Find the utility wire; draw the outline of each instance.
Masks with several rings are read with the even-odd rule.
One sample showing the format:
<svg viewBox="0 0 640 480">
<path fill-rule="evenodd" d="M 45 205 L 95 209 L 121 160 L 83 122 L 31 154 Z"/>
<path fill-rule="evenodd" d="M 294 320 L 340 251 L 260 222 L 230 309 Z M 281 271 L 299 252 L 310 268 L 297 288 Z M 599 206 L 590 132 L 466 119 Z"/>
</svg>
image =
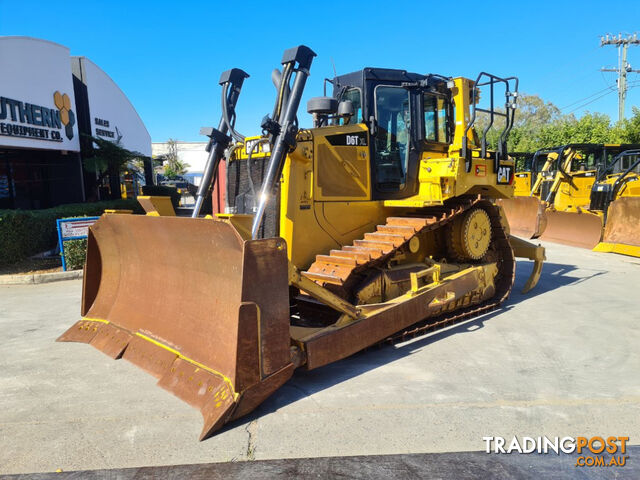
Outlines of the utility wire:
<svg viewBox="0 0 640 480">
<path fill-rule="evenodd" d="M 596 95 L 597 95 L 607 90 L 614 90 L 616 86 L 609 86 L 604 89 L 602 89 L 588 96 L 571 103 L 559 109 L 562 111 L 569 107 L 589 99 Z"/>
<path fill-rule="evenodd" d="M 612 89 L 587 102 L 576 107 L 568 112 L 566 113 L 568 114 L 572 113 L 575 111 L 585 107 L 586 106 L 616 91 Z"/>
<path fill-rule="evenodd" d="M 603 94 L 575 108 L 568 112 L 566 113 L 568 114 L 572 113 L 577 110 L 586 106 L 615 91 L 614 87 L 610 87 L 612 88 L 610 91 Z M 629 90 L 636 88 L 640 86 L 640 80 L 638 81 L 631 82 L 627 84 Z M 584 98 L 586 99 L 590 97 L 588 97 Z M 568 107 L 563 107 L 566 108 Z"/>
<path fill-rule="evenodd" d="M 609 85 L 609 81 L 606 78 L 603 71 L 601 69 L 600 71 L 602 80 L 605 85 Z"/>
</svg>

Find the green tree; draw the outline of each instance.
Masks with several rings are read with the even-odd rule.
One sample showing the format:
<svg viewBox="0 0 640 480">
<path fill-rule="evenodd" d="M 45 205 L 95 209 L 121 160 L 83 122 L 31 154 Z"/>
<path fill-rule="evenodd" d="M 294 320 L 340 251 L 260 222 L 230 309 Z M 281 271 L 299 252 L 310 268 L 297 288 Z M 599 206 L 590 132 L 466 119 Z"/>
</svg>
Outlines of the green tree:
<svg viewBox="0 0 640 480">
<path fill-rule="evenodd" d="M 180 160 L 178 153 L 177 141 L 173 139 L 169 139 L 167 142 L 168 152 L 162 156 L 164 166 L 163 175 L 169 179 L 174 179 L 179 175 L 186 173 L 188 168 L 190 165 Z"/>
<path fill-rule="evenodd" d="M 600 113 L 588 113 L 577 119 L 572 115 L 566 115 L 551 123 L 542 126 L 538 134 L 537 143 L 541 149 L 570 143 L 616 143 L 620 141 L 620 133 L 612 124 L 608 115 Z"/>
<path fill-rule="evenodd" d="M 627 143 L 640 142 L 640 109 L 633 107 L 633 118 L 614 125 L 609 116 L 602 113 L 588 112 L 579 118 L 572 114 L 562 114 L 560 109 L 551 102 L 546 102 L 537 95 L 521 94 L 518 100 L 518 106 L 513 127 L 508 140 L 508 147 L 510 152 L 533 152 L 541 148 L 547 148 L 572 143 Z M 487 133 L 487 138 L 490 148 L 496 148 L 500 132 L 504 126 L 504 118 L 496 117 L 493 128 Z M 481 135 L 482 130 L 488 123 L 488 117 L 485 113 L 478 117 L 476 131 Z"/>
<path fill-rule="evenodd" d="M 526 152 L 538 150 L 538 134 L 542 127 L 558 120 L 562 117 L 560 109 L 551 102 L 546 102 L 537 95 L 520 94 L 517 103 L 517 108 L 513 126 L 509 137 L 508 144 L 510 151 Z M 504 117 L 495 116 L 493 125 L 487 134 L 487 141 L 490 148 L 496 148 L 500 134 L 505 124 Z M 479 136 L 489 123 L 489 116 L 485 113 L 480 113 L 476 125 L 476 130 Z M 498 112 L 503 113 L 505 109 L 497 109 Z"/>
<path fill-rule="evenodd" d="M 622 143 L 640 143 L 640 108 L 634 106 L 632 109 L 632 117 L 621 122 L 617 126 Z"/>
<path fill-rule="evenodd" d="M 83 164 L 85 169 L 90 172 L 95 173 L 96 177 L 93 187 L 94 191 L 89 197 L 98 198 L 97 188 L 101 185 L 108 175 L 112 199 L 120 198 L 120 184 L 119 180 L 120 174 L 127 170 L 128 166 L 144 159 L 144 155 L 138 152 L 128 150 L 123 147 L 117 142 L 110 141 L 97 137 L 88 136 L 91 140 L 91 146 L 86 148 L 83 154 Z"/>
<path fill-rule="evenodd" d="M 514 125 L 509 138 L 509 147 L 512 151 L 523 152 L 536 151 L 539 147 L 539 132 L 547 125 L 559 121 L 562 117 L 560 109 L 551 102 L 546 102 L 537 95 L 532 95 L 522 94 L 518 99 L 518 108 L 516 111 Z"/>
</svg>

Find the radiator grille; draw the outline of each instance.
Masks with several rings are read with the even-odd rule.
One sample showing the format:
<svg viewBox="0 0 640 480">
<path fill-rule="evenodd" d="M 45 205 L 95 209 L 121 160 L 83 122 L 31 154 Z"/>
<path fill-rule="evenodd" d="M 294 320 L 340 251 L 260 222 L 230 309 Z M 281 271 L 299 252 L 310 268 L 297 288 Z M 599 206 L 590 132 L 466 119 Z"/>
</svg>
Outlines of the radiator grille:
<svg viewBox="0 0 640 480">
<path fill-rule="evenodd" d="M 250 169 L 247 160 L 234 160 L 227 167 L 227 186 L 228 190 L 227 199 L 227 205 L 233 213 L 253 214 L 255 210 L 270 156 L 252 159 Z M 280 200 L 279 190 L 268 204 L 263 217 L 263 223 L 259 232 L 259 238 L 269 238 L 279 236 L 279 222 Z M 249 170 L 253 181 L 254 191 L 252 191 L 249 179 Z"/>
</svg>

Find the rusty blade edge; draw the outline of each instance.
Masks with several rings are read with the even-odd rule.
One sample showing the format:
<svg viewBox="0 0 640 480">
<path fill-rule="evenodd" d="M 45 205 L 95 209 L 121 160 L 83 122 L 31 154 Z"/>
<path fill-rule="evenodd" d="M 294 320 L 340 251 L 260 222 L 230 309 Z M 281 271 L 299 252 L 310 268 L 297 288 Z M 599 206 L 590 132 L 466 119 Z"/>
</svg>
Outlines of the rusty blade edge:
<svg viewBox="0 0 640 480">
<path fill-rule="evenodd" d="M 75 323 L 56 339 L 56 342 L 71 342 L 90 343 L 95 336 L 104 324 L 109 324 L 106 321 L 83 318 Z"/>
<path fill-rule="evenodd" d="M 139 332 L 130 332 L 126 329 L 118 326 L 108 321 L 108 320 L 84 317 L 61 335 L 56 341 L 65 341 L 86 343 L 90 343 L 93 337 L 87 340 L 65 339 L 64 337 L 68 334 L 78 329 L 78 325 L 90 322 L 100 323 L 95 334 L 100 330 L 103 325 L 108 325 L 141 339 L 174 354 L 177 358 L 189 363 L 211 374 L 220 378 L 229 388 L 233 393 L 235 401 L 239 395 L 231 379 L 222 373 L 190 358 L 183 355 L 178 351 L 146 335 Z"/>
</svg>

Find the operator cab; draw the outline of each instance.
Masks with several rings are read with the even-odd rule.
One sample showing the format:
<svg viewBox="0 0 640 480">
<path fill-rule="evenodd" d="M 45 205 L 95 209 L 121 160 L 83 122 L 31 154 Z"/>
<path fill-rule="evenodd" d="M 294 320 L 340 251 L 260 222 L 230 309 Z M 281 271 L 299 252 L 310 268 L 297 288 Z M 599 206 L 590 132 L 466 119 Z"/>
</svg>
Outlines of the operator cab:
<svg viewBox="0 0 640 480">
<path fill-rule="evenodd" d="M 371 174 L 373 199 L 394 199 L 408 197 L 417 193 L 419 164 L 422 153 L 426 151 L 447 152 L 453 137 L 454 123 L 453 116 L 452 79 L 436 75 L 423 75 L 395 69 L 367 68 L 359 71 L 336 77 L 329 81 L 333 86 L 333 97 L 319 97 L 316 107 L 309 103 L 308 111 L 314 115 L 314 126 L 319 127 L 329 124 L 338 125 L 366 124 L 369 133 L 366 144 L 371 150 Z M 329 113 L 325 107 L 329 105 L 328 98 L 334 99 L 335 110 Z M 322 98 L 328 99 L 320 105 Z"/>
</svg>

